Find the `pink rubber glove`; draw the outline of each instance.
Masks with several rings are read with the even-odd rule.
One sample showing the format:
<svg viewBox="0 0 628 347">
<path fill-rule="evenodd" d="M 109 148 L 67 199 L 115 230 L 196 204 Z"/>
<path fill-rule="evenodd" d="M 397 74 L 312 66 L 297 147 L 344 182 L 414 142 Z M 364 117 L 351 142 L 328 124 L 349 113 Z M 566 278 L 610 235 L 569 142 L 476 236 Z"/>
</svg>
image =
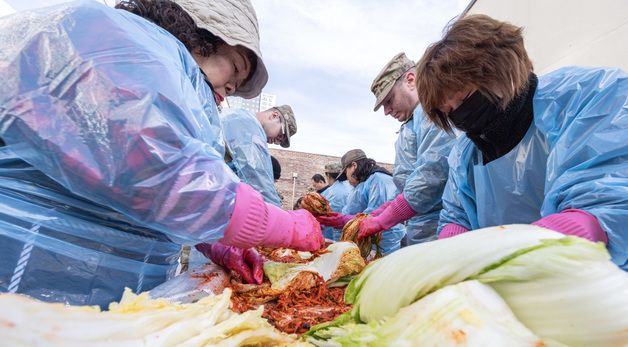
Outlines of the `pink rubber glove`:
<svg viewBox="0 0 628 347">
<path fill-rule="evenodd" d="M 320 249 L 325 242 L 318 222 L 309 212 L 303 209 L 292 211 L 286 211 L 271 204 L 265 203 L 261 195 L 245 183 L 241 183 L 237 185 L 234 210 L 221 242 L 226 245 L 242 248 L 248 248 L 259 245 L 278 248 L 282 247 L 306 251 L 314 251 Z"/>
<path fill-rule="evenodd" d="M 320 224 L 338 229 L 342 229 L 346 223 L 355 217 L 355 215 L 346 215 L 339 213 L 335 212 L 331 212 L 324 216 L 323 215 L 316 217 Z"/>
<path fill-rule="evenodd" d="M 370 217 L 374 217 L 378 216 L 391 204 L 394 199 L 392 199 L 379 206 L 377 209 L 368 214 Z"/>
<path fill-rule="evenodd" d="M 360 224 L 358 238 L 365 238 L 390 228 L 399 223 L 409 219 L 417 214 L 408 203 L 403 193 L 401 193 L 394 199 L 390 203 L 387 208 L 377 216 L 373 217 L 370 215 L 366 218 L 362 220 Z"/>
<path fill-rule="evenodd" d="M 443 239 L 455 236 L 469 231 L 469 230 L 462 226 L 457 224 L 451 223 L 445 225 L 438 236 L 438 239 Z"/>
<path fill-rule="evenodd" d="M 241 276 L 246 283 L 250 283 L 261 284 L 264 276 L 263 267 L 264 259 L 254 248 L 244 249 L 223 245 L 219 243 L 210 244 L 204 243 L 194 246 L 198 251 L 202 253 L 214 263 L 236 272 Z"/>
<path fill-rule="evenodd" d="M 568 209 L 558 213 L 552 214 L 542 218 L 532 224 L 559 232 L 564 234 L 577 236 L 596 242 L 601 241 L 607 244 L 608 242 L 608 236 L 602 229 L 599 223 L 595 217 L 589 213 L 578 209 Z"/>
</svg>

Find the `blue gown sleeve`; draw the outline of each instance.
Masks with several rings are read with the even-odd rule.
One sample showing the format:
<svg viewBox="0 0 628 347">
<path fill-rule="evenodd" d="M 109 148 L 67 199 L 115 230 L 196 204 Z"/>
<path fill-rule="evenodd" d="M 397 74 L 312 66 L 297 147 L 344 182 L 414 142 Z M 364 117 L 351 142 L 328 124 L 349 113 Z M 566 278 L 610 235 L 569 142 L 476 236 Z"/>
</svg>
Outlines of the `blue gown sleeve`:
<svg viewBox="0 0 628 347">
<path fill-rule="evenodd" d="M 349 195 L 353 189 L 347 181 L 336 181 L 333 185 L 326 189 L 321 195 L 329 201 L 332 211 L 337 212 L 341 212 L 343 208 L 347 203 L 347 199 Z"/>
<path fill-rule="evenodd" d="M 139 224 L 162 232 L 178 243 L 197 243 L 220 239 L 228 223 L 234 205 L 236 184 L 240 181 L 224 163 L 220 124 L 213 96 L 194 60 L 182 44 L 164 30 L 145 20 L 124 11 L 102 10 L 103 5 L 85 2 L 82 6 L 68 8 L 57 21 L 59 13 L 23 18 L 19 15 L 7 17 L 0 24 L 4 29 L 0 34 L 3 49 L 0 55 L 0 136 L 14 153 L 74 194 L 97 204 L 108 206 L 122 213 Z"/>
<path fill-rule="evenodd" d="M 337 196 L 336 192 L 337 188 L 337 184 L 335 182 L 334 184 L 330 186 L 321 193 L 321 197 L 322 196 L 329 202 L 331 210 L 335 212 L 340 212 L 338 211 Z M 342 209 L 341 205 L 340 207 L 340 211 Z"/>
<path fill-rule="evenodd" d="M 628 221 L 628 75 L 619 69 L 594 69 L 570 67 L 562 69 L 541 78 L 534 102 L 534 109 L 543 111 L 535 113 L 535 122 L 547 136 L 552 148 L 547 163 L 545 198 L 541 211 L 543 217 L 570 208 L 585 210 L 596 217 L 609 238 L 608 248 L 615 263 L 628 270 L 628 235 L 626 228 Z"/>
<path fill-rule="evenodd" d="M 368 206 L 367 194 L 365 190 L 365 182 L 361 182 L 356 186 L 354 188 L 348 196 L 346 205 L 342 208 L 342 214 L 348 215 L 352 215 L 363 212 Z"/>
<path fill-rule="evenodd" d="M 368 193 L 366 200 L 367 204 L 363 212 L 366 213 L 370 213 L 389 200 L 394 199 L 396 192 L 396 188 L 390 176 L 382 173 L 375 173 L 365 182 Z"/>
<path fill-rule="evenodd" d="M 471 220 L 473 216 L 469 216 L 468 211 L 475 211 L 475 203 L 473 197 L 473 192 L 469 191 L 470 187 L 466 159 L 462 156 L 469 150 L 470 142 L 466 136 L 461 136 L 455 143 L 451 151 L 448 159 L 449 167 L 448 179 L 442 197 L 442 203 L 443 207 L 440 213 L 438 232 L 439 233 L 445 225 L 451 223 L 460 225 L 470 230 L 474 229 Z"/>
<path fill-rule="evenodd" d="M 403 190 L 405 198 L 413 209 L 420 215 L 438 211 L 442 206 L 441 199 L 445 185 L 447 181 L 449 167 L 447 160 L 452 147 L 455 141 L 455 137 L 440 129 L 427 119 L 420 107 L 415 113 L 414 120 L 417 127 L 417 145 L 416 162 L 413 172 L 408 176 Z"/>
<path fill-rule="evenodd" d="M 393 171 L 393 181 L 399 192 L 403 192 L 408 176 L 414 171 L 417 158 L 417 136 L 415 126 L 415 116 L 400 127 L 398 138 L 395 143 L 395 161 Z"/>
<path fill-rule="evenodd" d="M 234 110 L 224 110 L 222 117 L 223 127 L 226 144 L 233 158 L 232 163 L 235 167 L 237 174 L 242 181 L 250 185 L 262 195 L 265 201 L 275 205 L 281 207 L 281 201 L 274 184 L 274 180 L 270 155 L 268 150 L 267 137 L 258 121 L 253 114 L 245 110 L 238 109 Z"/>
</svg>

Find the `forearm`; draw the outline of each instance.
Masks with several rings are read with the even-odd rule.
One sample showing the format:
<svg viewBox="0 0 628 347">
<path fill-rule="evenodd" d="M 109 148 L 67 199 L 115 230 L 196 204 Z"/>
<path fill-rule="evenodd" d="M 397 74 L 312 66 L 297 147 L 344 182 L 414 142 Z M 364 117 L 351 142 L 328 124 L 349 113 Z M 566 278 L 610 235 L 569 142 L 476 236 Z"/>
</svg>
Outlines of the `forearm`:
<svg viewBox="0 0 628 347">
<path fill-rule="evenodd" d="M 568 235 L 572 235 L 584 238 L 595 242 L 600 241 L 606 244 L 608 243 L 608 236 L 601 227 L 595 216 L 585 211 L 577 209 L 568 209 L 559 213 L 549 215 L 533 223 L 532 224 L 556 231 Z"/>
<path fill-rule="evenodd" d="M 391 200 L 390 203 L 382 213 L 374 218 L 379 221 L 384 229 L 388 229 L 395 225 L 405 221 L 413 217 L 417 214 L 412 208 L 409 204 L 403 193 L 398 195 L 395 199 Z"/>
</svg>

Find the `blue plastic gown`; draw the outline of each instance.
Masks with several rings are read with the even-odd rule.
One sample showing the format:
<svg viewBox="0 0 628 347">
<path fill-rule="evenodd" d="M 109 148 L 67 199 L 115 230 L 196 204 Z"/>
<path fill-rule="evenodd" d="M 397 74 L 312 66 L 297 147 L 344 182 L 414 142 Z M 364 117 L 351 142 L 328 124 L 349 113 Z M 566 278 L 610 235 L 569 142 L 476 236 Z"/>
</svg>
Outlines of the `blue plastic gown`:
<svg viewBox="0 0 628 347">
<path fill-rule="evenodd" d="M 341 212 L 344 214 L 370 213 L 375 210 L 385 202 L 394 198 L 397 191 L 391 176 L 380 172 L 376 172 L 370 176 L 367 180 L 358 184 L 348 196 L 346 205 Z M 384 254 L 390 254 L 400 248 L 400 242 L 405 236 L 405 229 L 402 224 L 398 224 L 384 231 L 382 235 L 382 241 L 380 245 Z"/>
<path fill-rule="evenodd" d="M 412 119 L 402 125 L 395 146 L 396 157 L 393 173 L 393 180 L 398 190 L 403 192 L 411 207 L 418 212 L 417 216 L 407 221 L 406 226 L 408 245 L 430 241 L 436 239 L 439 216 L 442 206 L 441 197 L 447 180 L 449 168 L 447 158 L 455 141 L 455 136 L 450 135 L 436 127 L 425 115 L 420 106 L 415 109 Z"/>
<path fill-rule="evenodd" d="M 347 199 L 353 188 L 349 182 L 346 180 L 344 181 L 336 181 L 324 191 L 321 195 L 329 201 L 332 212 L 342 212 L 343 207 L 347 204 Z M 323 227 L 322 229 L 324 237 L 338 241 L 341 235 L 341 230 L 336 229 L 331 227 Z"/>
<path fill-rule="evenodd" d="M 460 137 L 449 158 L 450 168 L 449 180 L 443 196 L 444 209 L 441 214 L 440 228 L 448 223 L 454 223 L 473 229 L 502 224 L 534 222 L 542 217 L 571 208 L 584 210 L 595 216 L 609 236 L 608 248 L 614 262 L 627 271 L 628 269 L 628 74 L 620 70 L 613 69 L 566 67 L 541 77 L 533 99 L 534 121 L 522 141 L 508 154 L 483 166 L 481 153 L 466 136 Z"/>
<path fill-rule="evenodd" d="M 176 268 L 180 245 L 220 240 L 232 213 L 238 179 L 223 161 L 224 151 L 219 118 L 213 96 L 197 65 L 182 43 L 154 24 L 130 13 L 93 2 L 76 2 L 0 18 L 0 137 L 7 145 L 0 150 L 0 292 L 20 292 L 48 301 L 106 306 L 110 302 L 119 299 L 125 286 L 137 292 L 148 290 L 164 281 Z"/>
<path fill-rule="evenodd" d="M 267 138 L 262 126 L 253 113 L 243 109 L 225 109 L 221 115 L 223 129 L 226 146 L 232 157 L 232 161 L 228 164 L 242 181 L 250 185 L 263 195 L 265 201 L 281 207 L 281 201 L 275 187 L 271 159 L 268 149 Z"/>
</svg>

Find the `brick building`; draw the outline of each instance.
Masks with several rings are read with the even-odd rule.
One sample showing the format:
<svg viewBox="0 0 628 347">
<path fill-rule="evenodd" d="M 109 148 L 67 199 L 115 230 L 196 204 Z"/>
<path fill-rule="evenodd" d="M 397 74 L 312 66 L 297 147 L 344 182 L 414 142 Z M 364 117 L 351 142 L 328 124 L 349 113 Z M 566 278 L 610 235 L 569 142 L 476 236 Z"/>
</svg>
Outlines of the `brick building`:
<svg viewBox="0 0 628 347">
<path fill-rule="evenodd" d="M 334 162 L 340 163 L 340 157 L 318 154 L 270 148 L 270 154 L 278 160 L 282 168 L 281 177 L 276 184 L 278 190 L 283 199 L 283 207 L 290 210 L 296 200 L 311 190 L 311 177 L 317 173 L 324 175 L 324 167 L 327 163 Z M 378 163 L 380 165 L 392 172 L 392 164 Z M 294 188 L 294 201 L 293 198 L 293 186 Z"/>
</svg>

